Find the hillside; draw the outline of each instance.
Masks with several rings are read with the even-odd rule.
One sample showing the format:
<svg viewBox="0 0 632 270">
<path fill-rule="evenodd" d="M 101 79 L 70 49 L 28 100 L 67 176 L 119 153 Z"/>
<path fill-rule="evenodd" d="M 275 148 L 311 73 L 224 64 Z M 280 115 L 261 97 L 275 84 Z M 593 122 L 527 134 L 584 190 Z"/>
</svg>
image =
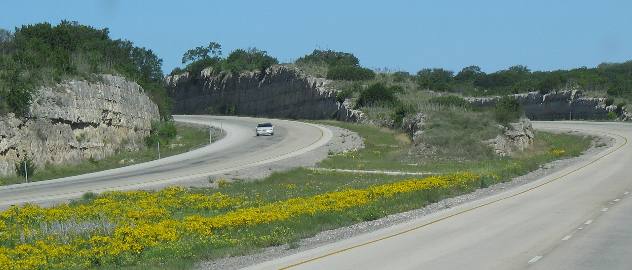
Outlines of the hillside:
<svg viewBox="0 0 632 270">
<path fill-rule="evenodd" d="M 132 42 L 124 40 L 114 40 L 110 38 L 108 29 L 98 29 L 88 26 L 81 25 L 76 22 L 63 21 L 59 24 L 54 26 L 48 23 L 41 23 L 19 27 L 12 33 L 5 33 L 0 40 L 0 114 L 13 112 L 21 116 L 26 114 L 29 106 L 33 99 L 34 90 L 41 86 L 50 86 L 71 79 L 79 79 L 95 81 L 99 78 L 93 74 L 111 74 L 123 76 L 129 80 L 137 82 L 142 88 L 160 108 L 162 118 L 166 119 L 170 118 L 169 102 L 162 84 L 163 75 L 161 70 L 162 60 L 155 55 L 151 50 L 134 46 Z"/>
</svg>

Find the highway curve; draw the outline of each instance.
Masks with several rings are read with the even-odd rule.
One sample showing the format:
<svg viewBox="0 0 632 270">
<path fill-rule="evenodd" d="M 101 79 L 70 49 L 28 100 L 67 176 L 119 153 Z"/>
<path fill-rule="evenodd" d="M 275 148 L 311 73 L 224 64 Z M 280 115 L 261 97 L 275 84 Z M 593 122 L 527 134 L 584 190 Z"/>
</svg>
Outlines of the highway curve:
<svg viewBox="0 0 632 270">
<path fill-rule="evenodd" d="M 619 123 L 574 122 L 535 122 L 534 126 L 539 129 L 564 130 L 579 130 L 590 133 L 606 134 L 616 140 L 613 146 L 586 161 L 582 161 L 530 183 L 487 198 L 468 203 L 402 224 L 333 243 L 250 267 L 252 269 L 499 269 L 632 269 L 632 194 L 632 125 Z"/>
<path fill-rule="evenodd" d="M 332 132 L 323 126 L 293 121 L 240 117 L 183 116 L 174 116 L 175 121 L 222 127 L 228 133 L 222 140 L 201 148 L 185 153 L 141 164 L 65 178 L 0 187 L 0 209 L 14 204 L 35 203 L 45 204 L 79 197 L 88 192 L 99 192 L 117 190 L 146 189 L 161 187 L 173 184 L 204 180 L 210 176 L 253 167 L 268 163 L 281 161 L 300 155 L 324 145 L 332 138 Z M 266 121 L 275 124 L 275 135 L 268 137 L 255 137 L 255 124 Z"/>
</svg>

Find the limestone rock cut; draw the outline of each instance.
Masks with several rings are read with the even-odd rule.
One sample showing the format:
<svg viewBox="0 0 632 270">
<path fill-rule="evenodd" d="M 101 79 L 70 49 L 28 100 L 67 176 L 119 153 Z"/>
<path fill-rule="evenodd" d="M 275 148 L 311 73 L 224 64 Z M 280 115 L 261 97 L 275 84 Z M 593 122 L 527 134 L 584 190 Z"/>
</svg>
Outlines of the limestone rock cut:
<svg viewBox="0 0 632 270">
<path fill-rule="evenodd" d="M 90 159 L 98 160 L 113 154 L 120 149 L 136 149 L 142 146 L 143 140 L 150 133 L 152 121 L 159 121 L 159 113 L 157 105 L 152 102 L 137 83 L 129 81 L 122 77 L 109 75 L 99 75 L 97 81 L 74 80 L 66 81 L 53 86 L 42 87 L 36 90 L 27 117 L 17 117 L 11 113 L 0 117 L 0 176 L 15 175 L 15 163 L 20 161 L 26 156 L 34 161 L 38 168 L 47 165 L 71 164 Z"/>
</svg>

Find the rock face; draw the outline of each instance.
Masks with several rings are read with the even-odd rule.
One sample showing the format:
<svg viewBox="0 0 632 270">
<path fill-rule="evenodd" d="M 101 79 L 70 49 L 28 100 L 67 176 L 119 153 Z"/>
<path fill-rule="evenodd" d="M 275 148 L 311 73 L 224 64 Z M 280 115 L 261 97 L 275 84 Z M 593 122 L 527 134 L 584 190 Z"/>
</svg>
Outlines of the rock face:
<svg viewBox="0 0 632 270">
<path fill-rule="evenodd" d="M 537 92 L 533 92 L 513 95 L 522 106 L 527 117 L 532 120 L 589 119 L 607 119 L 609 111 L 616 110 L 616 106 L 606 106 L 605 102 L 605 98 L 591 98 L 583 97 L 580 91 L 574 90 L 572 91 L 564 91 L 554 92 L 543 95 Z M 469 98 L 467 99 L 472 105 L 480 107 L 489 107 L 495 105 L 499 97 L 486 97 L 482 98 Z"/>
<path fill-rule="evenodd" d="M 517 151 L 522 151 L 529 147 L 534 142 L 534 132 L 530 120 L 526 118 L 522 118 L 519 122 L 511 123 L 507 126 L 503 126 L 503 133 L 499 135 L 495 138 L 488 141 L 488 143 L 493 149 L 496 154 L 500 156 L 508 156 Z"/>
<path fill-rule="evenodd" d="M 165 81 L 168 87 L 169 95 L 174 99 L 174 112 L 184 114 L 228 114 L 285 118 L 320 119 L 329 119 L 333 118 L 345 121 L 356 121 L 362 117 L 362 113 L 351 108 L 348 102 L 340 103 L 336 101 L 336 91 L 327 87 L 330 81 L 322 78 L 317 78 L 306 75 L 298 69 L 279 65 L 275 65 L 262 72 L 258 71 L 243 72 L 236 75 L 226 72 L 214 72 L 212 68 L 204 69 L 196 76 L 186 73 L 166 77 Z"/>
<path fill-rule="evenodd" d="M 159 120 L 158 107 L 149 98 L 138 84 L 128 81 L 121 77 L 108 75 L 100 75 L 98 82 L 79 81 L 75 80 L 63 82 L 53 87 L 42 87 L 36 91 L 27 117 L 19 118 L 12 114 L 0 116 L 0 176 L 15 175 L 15 164 L 27 156 L 34 161 L 38 168 L 48 164 L 73 164 L 89 158 L 98 160 L 113 154 L 116 150 L 124 148 L 135 149 L 142 145 L 144 139 L 150 132 L 151 122 Z"/>
</svg>

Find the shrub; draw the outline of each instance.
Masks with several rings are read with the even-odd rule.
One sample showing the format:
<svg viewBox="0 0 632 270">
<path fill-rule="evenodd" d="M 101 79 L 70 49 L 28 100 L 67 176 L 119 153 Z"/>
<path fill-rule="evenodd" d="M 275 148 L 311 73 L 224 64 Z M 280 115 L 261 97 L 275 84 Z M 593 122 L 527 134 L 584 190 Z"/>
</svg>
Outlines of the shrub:
<svg viewBox="0 0 632 270">
<path fill-rule="evenodd" d="M 191 77 L 193 78 L 197 78 L 199 77 L 202 70 L 208 67 L 212 67 L 216 68 L 220 65 L 221 59 L 217 58 L 204 58 L 206 59 L 201 59 L 197 61 L 191 62 L 191 63 L 187 65 L 185 69 L 189 72 Z M 171 73 L 175 72 L 175 70 Z"/>
<path fill-rule="evenodd" d="M 163 75 L 161 68 L 162 60 L 156 56 L 152 50 L 136 46 L 130 41 L 109 38 L 109 29 L 99 29 L 64 20 L 56 26 L 48 23 L 42 23 L 20 26 L 10 38 L 4 38 L 0 48 L 0 89 L 4 105 L 16 113 L 23 114 L 28 107 L 33 89 L 39 86 L 55 83 L 67 78 L 94 79 L 93 73 L 119 74 L 138 83 L 147 92 L 151 94 L 155 91 L 162 92 L 166 91 L 162 85 Z M 170 115 L 171 113 L 159 106 L 162 115 Z M 153 100 L 159 104 L 163 102 Z"/>
<path fill-rule="evenodd" d="M 336 94 L 336 101 L 339 103 L 343 103 L 347 98 L 351 97 L 352 93 L 346 89 L 344 90 L 338 91 Z"/>
<path fill-rule="evenodd" d="M 439 91 L 446 91 L 450 90 L 453 79 L 453 72 L 448 70 L 440 69 L 436 68 L 434 69 L 424 69 L 420 70 L 417 74 L 417 79 L 419 86 L 423 89 L 427 89 Z"/>
<path fill-rule="evenodd" d="M 614 104 L 614 99 L 610 97 L 608 97 L 607 99 L 606 97 L 605 104 L 606 106 L 610 106 Z"/>
<path fill-rule="evenodd" d="M 626 103 L 625 102 L 621 102 L 617 104 L 617 108 L 616 111 L 617 115 L 622 115 L 625 110 Z"/>
<path fill-rule="evenodd" d="M 500 98 L 497 103 L 494 109 L 494 115 L 496 120 L 500 123 L 504 125 L 519 119 L 523 113 L 521 106 L 514 97 L 506 96 Z"/>
<path fill-rule="evenodd" d="M 229 71 L 235 74 L 239 73 L 243 71 L 252 70 L 258 70 L 262 71 L 275 64 L 278 64 L 278 60 L 273 57 L 268 55 L 266 51 L 255 49 L 257 48 L 251 48 L 247 50 L 240 49 L 234 50 L 222 63 L 222 70 Z"/>
<path fill-rule="evenodd" d="M 397 99 L 395 95 L 395 89 L 392 87 L 388 87 L 381 83 L 375 83 L 366 89 L 362 91 L 356 105 L 359 107 L 365 106 L 384 105 L 391 105 L 396 103 Z"/>
<path fill-rule="evenodd" d="M 556 89 L 559 89 L 565 82 L 565 80 L 560 74 L 556 73 L 552 73 L 547 75 L 546 75 L 544 79 L 538 83 L 537 87 L 540 94 L 546 94 Z"/>
<path fill-rule="evenodd" d="M 32 100 L 32 92 L 25 89 L 18 89 L 20 88 L 11 90 L 6 93 L 6 101 L 11 110 L 18 115 L 24 115 L 27 113 Z"/>
<path fill-rule="evenodd" d="M 400 104 L 400 105 L 396 107 L 393 114 L 393 118 L 394 126 L 401 126 L 403 122 L 403 119 L 408 115 L 415 112 L 414 108 L 412 106 L 408 106 Z"/>
<path fill-rule="evenodd" d="M 350 53 L 334 51 L 332 50 L 320 50 L 316 49 L 310 54 L 300 58 L 296 60 L 296 64 L 305 65 L 320 65 L 325 64 L 329 66 L 359 66 L 359 61 L 357 57 Z"/>
<path fill-rule="evenodd" d="M 152 123 L 152 128 L 150 132 L 150 135 L 145 138 L 145 143 L 147 147 L 151 147 L 156 146 L 158 142 L 163 143 L 161 144 L 166 144 L 174 138 L 175 138 L 177 134 L 177 130 L 173 121 L 164 121 L 160 122 L 156 122 Z"/>
<path fill-rule="evenodd" d="M 30 178 L 34 173 L 36 169 L 36 167 L 33 161 L 28 156 L 24 156 L 22 160 L 20 162 L 15 164 L 15 168 L 16 174 L 20 176 L 25 177 L 27 173 Z"/>
<path fill-rule="evenodd" d="M 452 95 L 447 95 L 449 96 L 443 96 L 433 97 L 428 100 L 429 103 L 443 106 L 454 107 L 470 108 L 471 104 L 461 97 Z"/>
<path fill-rule="evenodd" d="M 409 72 L 401 71 L 397 71 L 399 72 L 394 72 L 392 75 L 394 83 L 395 82 L 404 82 L 411 79 L 413 77 Z"/>
<path fill-rule="evenodd" d="M 375 78 L 375 72 L 369 69 L 358 66 L 346 65 L 342 65 L 340 66 L 331 66 L 327 73 L 327 78 L 333 80 L 347 80 L 352 81 L 369 80 Z"/>
</svg>

